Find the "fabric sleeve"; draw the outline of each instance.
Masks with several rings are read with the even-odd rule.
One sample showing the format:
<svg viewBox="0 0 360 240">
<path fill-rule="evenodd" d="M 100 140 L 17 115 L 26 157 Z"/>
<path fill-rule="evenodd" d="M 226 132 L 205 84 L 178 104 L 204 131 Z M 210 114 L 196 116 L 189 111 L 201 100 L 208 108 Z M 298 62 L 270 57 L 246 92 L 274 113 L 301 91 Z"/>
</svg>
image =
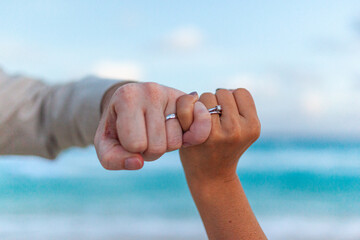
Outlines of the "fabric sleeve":
<svg viewBox="0 0 360 240">
<path fill-rule="evenodd" d="M 75 146 L 83 147 L 92 144 L 94 137 L 100 118 L 100 105 L 104 94 L 110 87 L 120 82 L 115 80 L 100 79 L 95 77 L 88 77 L 81 80 L 61 85 L 50 86 L 41 81 L 21 76 L 13 77 L 8 76 L 0 71 L 0 155 L 35 155 L 51 159 L 53 159 L 64 149 Z"/>
</svg>

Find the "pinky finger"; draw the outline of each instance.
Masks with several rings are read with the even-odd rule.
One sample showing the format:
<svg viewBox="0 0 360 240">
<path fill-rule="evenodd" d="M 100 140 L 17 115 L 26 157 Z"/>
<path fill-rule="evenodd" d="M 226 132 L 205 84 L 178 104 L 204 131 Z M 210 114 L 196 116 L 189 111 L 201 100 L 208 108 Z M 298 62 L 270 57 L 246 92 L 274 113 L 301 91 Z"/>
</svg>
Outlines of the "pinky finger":
<svg viewBox="0 0 360 240">
<path fill-rule="evenodd" d="M 194 121 L 190 127 L 189 131 L 185 132 L 184 136 L 183 137 L 183 147 L 187 147 L 196 145 L 204 143 L 208 138 L 210 134 L 211 130 L 212 120 L 211 121 L 211 116 L 204 104 L 200 102 L 196 102 L 194 106 Z"/>
<path fill-rule="evenodd" d="M 131 153 L 125 150 L 119 143 L 116 139 L 111 138 L 108 138 L 101 140 L 96 149 L 97 150 L 97 154 L 101 164 L 105 169 L 110 170 L 138 170 L 142 168 L 144 164 L 144 160 L 141 154 L 135 153 Z"/>
</svg>

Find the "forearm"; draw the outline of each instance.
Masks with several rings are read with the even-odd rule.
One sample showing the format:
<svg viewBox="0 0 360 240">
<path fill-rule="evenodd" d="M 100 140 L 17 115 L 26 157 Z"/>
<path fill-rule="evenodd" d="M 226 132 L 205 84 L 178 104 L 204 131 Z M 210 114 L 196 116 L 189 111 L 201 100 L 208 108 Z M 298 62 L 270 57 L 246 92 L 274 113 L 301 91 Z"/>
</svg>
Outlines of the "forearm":
<svg viewBox="0 0 360 240">
<path fill-rule="evenodd" d="M 267 239 L 256 219 L 254 215 L 241 185 L 239 178 L 235 174 L 234 178 L 223 181 L 216 180 L 203 182 L 204 181 L 194 180 L 190 177 L 187 178 L 189 187 L 192 195 L 202 219 L 206 229 L 209 239 L 217 239 L 228 240 L 240 239 L 242 240 Z"/>
<path fill-rule="evenodd" d="M 48 158 L 55 158 L 60 151 L 69 147 L 76 146 L 85 146 L 93 143 L 94 136 L 100 117 L 100 106 L 105 92 L 119 81 L 109 81 L 93 78 L 87 78 L 80 81 L 73 82 L 66 84 L 51 86 L 39 80 L 23 77 L 14 77 L 8 76 L 3 73 L 0 77 L 0 155 L 36 155 Z"/>
<path fill-rule="evenodd" d="M 44 123 L 44 131 L 47 135 L 47 141 L 54 140 L 54 142 L 50 142 L 51 146 L 56 153 L 70 147 L 83 147 L 92 144 L 99 122 L 101 114 L 102 100 L 110 88 L 115 85 L 123 83 L 118 81 L 98 79 L 94 77 L 90 77 L 81 80 L 62 85 L 52 86 L 49 94 L 43 99 L 44 103 L 43 117 Z"/>
</svg>

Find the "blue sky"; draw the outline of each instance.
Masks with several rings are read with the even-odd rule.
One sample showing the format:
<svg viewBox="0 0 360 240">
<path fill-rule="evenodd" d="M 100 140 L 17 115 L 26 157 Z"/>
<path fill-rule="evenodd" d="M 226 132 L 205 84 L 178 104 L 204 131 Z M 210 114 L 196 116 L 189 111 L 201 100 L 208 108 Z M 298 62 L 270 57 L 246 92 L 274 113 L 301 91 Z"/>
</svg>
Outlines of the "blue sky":
<svg viewBox="0 0 360 240">
<path fill-rule="evenodd" d="M 195 90 L 199 92 L 212 91 L 219 87 L 246 87 L 254 94 L 265 135 L 293 136 L 356 137 L 360 136 L 360 32 L 360 1 L 180 1 L 14 1 L 0 1 L 0 65 L 10 73 L 20 72 L 41 78 L 51 83 L 67 81 L 89 74 L 96 74 L 109 77 L 134 78 L 144 81 L 155 81 L 188 92 Z"/>
</svg>

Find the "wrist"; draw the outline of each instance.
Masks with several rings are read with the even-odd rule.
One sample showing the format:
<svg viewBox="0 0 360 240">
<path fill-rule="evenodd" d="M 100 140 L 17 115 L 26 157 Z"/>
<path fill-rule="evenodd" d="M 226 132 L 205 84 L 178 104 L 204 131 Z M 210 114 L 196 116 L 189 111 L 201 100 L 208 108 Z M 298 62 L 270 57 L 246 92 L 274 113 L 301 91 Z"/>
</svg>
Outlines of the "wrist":
<svg viewBox="0 0 360 240">
<path fill-rule="evenodd" d="M 232 180 L 238 178 L 236 171 L 237 167 L 237 159 L 234 157 L 227 157 L 222 155 L 218 156 L 218 153 L 215 157 L 213 154 L 207 154 L 204 151 L 200 154 L 195 151 L 192 151 L 192 149 L 185 149 L 181 148 L 179 152 L 180 157 L 186 178 L 189 184 L 198 184 L 203 185 L 211 183 L 217 184 L 227 182 Z"/>
<path fill-rule="evenodd" d="M 224 175 L 214 176 L 210 178 L 211 177 L 207 177 L 191 176 L 187 175 L 186 177 L 189 188 L 193 191 L 206 191 L 206 192 L 212 189 L 220 189 L 226 186 L 228 186 L 234 183 L 239 181 L 238 175 L 235 172 Z"/>
<path fill-rule="evenodd" d="M 182 154 L 180 153 L 182 165 L 185 173 L 188 184 L 202 185 L 215 184 L 220 184 L 228 182 L 238 178 L 236 171 L 237 166 L 235 163 L 231 166 L 222 167 L 203 163 L 200 167 L 198 164 L 192 164 L 195 162 L 200 162 L 195 158 L 187 158 Z"/>
<path fill-rule="evenodd" d="M 226 180 L 218 180 L 220 179 L 204 181 L 192 180 L 188 181 L 188 185 L 191 193 L 194 199 L 197 203 L 202 202 L 202 203 L 215 200 L 214 198 L 218 199 L 219 198 L 225 198 L 230 195 L 232 195 L 235 191 L 242 190 L 241 184 L 239 179 L 237 175 L 230 179 Z"/>
</svg>

